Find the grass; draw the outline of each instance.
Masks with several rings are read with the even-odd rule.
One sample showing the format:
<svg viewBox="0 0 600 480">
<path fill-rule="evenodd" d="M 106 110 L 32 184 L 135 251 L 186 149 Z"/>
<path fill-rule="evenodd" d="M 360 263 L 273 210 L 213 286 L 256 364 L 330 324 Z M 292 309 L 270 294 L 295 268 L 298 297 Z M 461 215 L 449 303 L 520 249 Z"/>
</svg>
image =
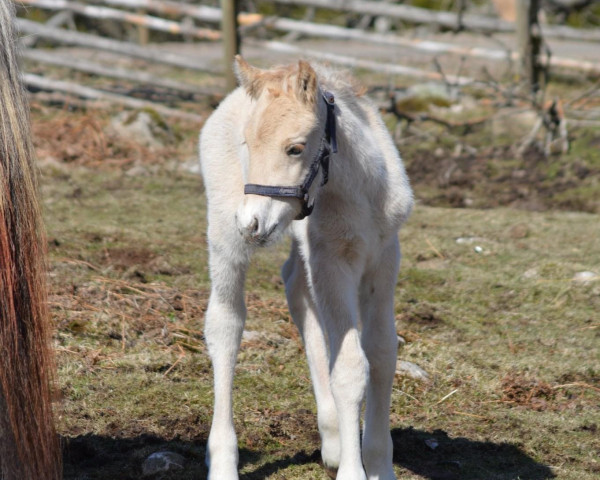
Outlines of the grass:
<svg viewBox="0 0 600 480">
<path fill-rule="evenodd" d="M 573 282 L 577 271 L 600 271 L 600 223 L 597 215 L 567 212 L 534 213 L 508 209 L 474 210 L 435 208 L 419 205 L 401 235 L 404 256 L 396 295 L 397 329 L 407 342 L 398 357 L 418 364 L 432 377 L 426 384 L 400 375 L 395 380 L 391 414 L 397 474 L 401 479 L 593 479 L 600 471 L 597 426 L 599 421 L 600 365 L 598 354 L 600 281 Z M 65 479 L 139 479 L 143 460 L 153 451 L 173 450 L 186 457 L 186 469 L 159 478 L 205 478 L 203 459 L 212 406 L 211 372 L 202 337 L 203 316 L 208 296 L 203 192 L 200 178 L 165 170 L 151 176 L 131 177 L 118 172 L 73 168 L 64 173 L 46 172 L 43 185 L 50 250 L 53 318 L 58 328 L 56 336 L 60 393 L 58 425 L 65 442 Z M 302 345 L 287 313 L 279 269 L 288 249 L 286 244 L 258 254 L 250 272 L 247 293 L 249 315 L 246 330 L 260 332 L 243 342 L 236 375 L 235 414 L 243 479 L 326 479 L 319 462 L 315 409 Z M 432 438 L 439 443 L 434 450 L 426 445 Z"/>
<path fill-rule="evenodd" d="M 600 224 L 598 217 L 598 133 L 590 127 L 570 130 L 570 154 L 545 158 L 536 153 L 516 159 L 512 143 L 528 130 L 494 133 L 491 125 L 462 136 L 423 121 L 404 136 L 401 148 L 418 198 L 422 199 L 400 236 L 404 252 L 396 293 L 397 331 L 406 341 L 397 358 L 417 364 L 428 372 L 431 380 L 423 382 L 398 374 L 394 383 L 391 418 L 395 468 L 400 479 L 489 480 L 596 479 L 599 473 L 600 374 L 599 341 L 600 280 L 574 281 L 577 272 L 592 271 L 600 275 Z M 109 132 L 110 112 L 63 113 L 34 102 L 33 113 L 37 151 L 43 165 L 42 184 L 50 254 L 51 309 L 57 329 L 55 339 L 58 364 L 57 423 L 64 442 L 66 480 L 139 479 L 144 461 L 152 452 L 171 450 L 185 457 L 185 469 L 154 477 L 168 479 L 205 479 L 204 453 L 212 414 L 212 376 L 202 332 L 210 285 L 207 264 L 204 191 L 201 180 L 177 168 L 195 157 L 197 126 L 171 124 L 173 143 L 151 149 Z M 248 318 L 236 373 L 234 406 L 242 479 L 326 480 L 320 460 L 314 401 L 301 341 L 288 313 L 279 270 L 287 255 L 288 241 L 267 251 L 258 251 L 248 275 Z M 528 207 L 576 209 L 592 213 L 561 211 L 535 212 L 504 208 L 506 204 Z M 450 209 L 447 205 L 467 205 L 486 208 Z M 457 142 L 473 147 L 456 153 Z M 486 113 L 476 110 L 455 121 Z M 574 90 L 559 96 L 574 98 Z M 390 126 L 399 123 L 388 115 Z"/>
</svg>

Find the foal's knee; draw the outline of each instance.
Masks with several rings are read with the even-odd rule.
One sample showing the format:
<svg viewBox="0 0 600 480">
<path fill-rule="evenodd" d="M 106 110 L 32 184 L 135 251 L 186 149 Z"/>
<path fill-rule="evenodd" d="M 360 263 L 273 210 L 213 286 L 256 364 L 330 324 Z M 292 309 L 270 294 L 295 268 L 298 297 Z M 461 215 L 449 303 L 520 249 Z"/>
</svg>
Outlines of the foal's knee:
<svg viewBox="0 0 600 480">
<path fill-rule="evenodd" d="M 396 333 L 389 335 L 381 336 L 375 344 L 364 343 L 363 347 L 369 361 L 371 380 L 375 381 L 380 379 L 380 377 L 387 378 L 395 371 L 396 365 L 398 345 L 398 341 Z"/>
<path fill-rule="evenodd" d="M 336 400 L 341 399 L 345 402 L 360 404 L 364 397 L 369 380 L 369 363 L 360 343 L 358 332 L 354 329 L 347 332 L 336 355 L 332 354 L 331 385 L 333 395 Z"/>
<path fill-rule="evenodd" d="M 205 318 L 205 325 L 204 332 L 209 353 L 213 358 L 216 353 L 233 351 L 237 351 L 241 338 L 244 326 L 246 311 L 243 302 L 239 304 L 223 301 L 214 294 L 210 299 Z"/>
</svg>

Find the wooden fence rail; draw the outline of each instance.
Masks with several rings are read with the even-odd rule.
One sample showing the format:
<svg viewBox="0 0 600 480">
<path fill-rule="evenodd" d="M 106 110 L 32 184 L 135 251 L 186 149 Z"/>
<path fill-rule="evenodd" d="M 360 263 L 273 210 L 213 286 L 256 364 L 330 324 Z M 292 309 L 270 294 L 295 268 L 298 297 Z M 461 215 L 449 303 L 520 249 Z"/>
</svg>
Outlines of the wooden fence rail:
<svg viewBox="0 0 600 480">
<path fill-rule="evenodd" d="M 92 62 L 78 57 L 62 55 L 54 52 L 47 51 L 43 51 L 36 49 L 23 49 L 22 56 L 27 59 L 35 62 L 52 65 L 110 78 L 115 78 L 132 82 L 144 84 L 182 93 L 189 96 L 205 96 L 218 95 L 217 90 L 198 86 L 166 78 L 158 77 L 143 71 L 131 70 L 113 66 L 107 66 Z"/>
<path fill-rule="evenodd" d="M 198 58 L 146 47 L 142 47 L 131 43 L 104 38 L 98 36 L 48 26 L 22 18 L 17 18 L 17 27 L 21 33 L 33 35 L 63 44 L 87 47 L 119 54 L 123 54 L 157 63 L 162 63 L 188 69 L 210 72 L 222 72 L 207 62 L 202 62 Z"/>
<path fill-rule="evenodd" d="M 221 31 L 195 27 L 156 17 L 134 13 L 116 9 L 83 4 L 66 0 L 18 0 L 20 3 L 34 7 L 45 9 L 58 10 L 64 10 L 79 14 L 90 18 L 116 20 L 148 28 L 159 31 L 183 35 L 199 39 L 210 40 L 221 40 Z"/>
<path fill-rule="evenodd" d="M 438 25 L 450 29 L 463 28 L 480 32 L 489 33 L 501 32 L 510 33 L 515 32 L 515 25 L 511 22 L 495 18 L 469 14 L 460 15 L 453 12 L 438 11 L 405 5 L 362 0 L 273 0 L 273 2 L 283 4 L 315 7 L 326 9 L 344 11 L 368 15 L 392 18 L 416 24 Z M 600 29 L 577 29 L 565 26 L 543 25 L 542 30 L 543 36 L 547 38 L 554 38 L 589 41 L 600 41 Z"/>
<path fill-rule="evenodd" d="M 468 29 L 489 33 L 502 32 L 510 33 L 515 32 L 515 24 L 496 18 L 467 14 L 461 16 L 460 21 L 458 13 L 438 11 L 404 5 L 362 0 L 273 0 L 274 3 L 314 7 L 375 16 L 381 16 L 418 24 L 437 25 L 452 29 L 461 26 Z M 202 21 L 220 23 L 220 10 L 216 8 L 167 0 L 97 0 L 97 3 L 132 9 L 139 9 L 160 14 L 188 16 Z M 542 31 L 544 38 L 554 38 L 587 41 L 600 41 L 600 29 L 577 29 L 569 27 L 556 25 L 542 25 Z M 238 18 L 238 22 L 242 25 L 255 22 L 260 19 L 260 15 L 254 14 L 241 14 Z"/>
<path fill-rule="evenodd" d="M 390 75 L 400 75 L 404 76 L 438 81 L 445 80 L 455 85 L 464 85 L 477 83 L 474 79 L 462 76 L 448 75 L 443 75 L 437 72 L 427 71 L 407 66 L 362 59 L 348 55 L 342 55 L 309 49 L 283 42 L 273 41 L 258 41 L 249 39 L 244 42 L 249 43 L 271 51 L 293 54 L 299 56 L 307 56 L 319 60 L 355 69 L 360 68 Z"/>
<path fill-rule="evenodd" d="M 391 75 L 401 75 L 449 82 L 456 85 L 476 84 L 475 80 L 462 76 L 454 76 L 395 64 L 383 63 L 367 59 L 307 49 L 292 43 L 259 40 L 251 36 L 256 29 L 288 33 L 310 37 L 357 41 L 425 52 L 433 55 L 446 54 L 495 60 L 519 60 L 518 52 L 473 46 L 466 47 L 455 44 L 403 37 L 398 32 L 384 34 L 366 30 L 241 12 L 237 16 L 237 22 L 244 37 L 244 43 L 275 52 L 309 57 L 353 68 L 362 68 Z M 223 40 L 222 31 L 193 25 L 193 20 L 207 24 L 219 24 L 222 20 L 222 9 L 170 0 L 93 0 L 97 5 L 84 4 L 75 0 L 13 0 L 18 4 L 58 11 L 67 15 L 77 14 L 91 18 L 114 20 L 160 31 L 183 35 L 201 40 Z M 436 24 L 449 28 L 458 26 L 485 32 L 514 32 L 515 24 L 498 19 L 474 15 L 461 15 L 460 22 L 457 14 L 450 12 L 438 12 L 402 5 L 362 0 L 271 0 L 278 4 L 298 5 L 400 19 L 406 22 Z M 22 33 L 46 39 L 59 44 L 80 46 L 184 68 L 222 74 L 224 70 L 196 57 L 97 36 L 51 26 L 52 20 L 46 25 L 18 18 L 18 27 Z M 191 95 L 215 95 L 214 91 L 151 75 L 144 72 L 103 65 L 58 54 L 30 49 L 24 51 L 24 56 L 33 61 L 168 89 Z M 72 93 L 87 98 L 124 103 L 119 95 L 92 89 L 79 89 L 70 84 L 51 81 L 45 82 L 43 77 L 29 76 L 25 79 L 37 88 L 55 88 L 59 91 Z M 579 30 L 544 25 L 543 36 L 600 41 L 600 31 Z M 550 66 L 572 69 L 600 76 L 600 63 L 551 56 L 548 60 Z M 175 110 L 161 107 L 156 109 L 173 116 Z M 170 17 L 169 19 L 148 15 L 147 12 Z M 140 105 L 135 100 L 131 105 Z M 184 20 L 173 21 L 178 17 Z"/>
<path fill-rule="evenodd" d="M 259 26 L 283 32 L 294 32 L 316 37 L 336 39 L 351 39 L 378 44 L 408 48 L 435 54 L 450 54 L 499 60 L 517 60 L 520 55 L 516 52 L 478 47 L 464 47 L 447 43 L 401 37 L 397 35 L 366 32 L 362 30 L 275 17 L 266 17 L 256 14 L 241 14 L 237 17 L 246 32 Z M 100 0 L 104 3 L 132 8 L 145 8 L 166 13 L 184 14 L 207 23 L 219 23 L 223 12 L 219 8 L 186 4 L 160 0 Z M 549 60 L 550 66 L 563 68 L 576 69 L 588 74 L 600 74 L 600 63 L 585 61 L 579 61 L 568 58 L 552 56 Z M 70 8 L 78 4 L 65 0 L 19 0 L 32 5 L 55 9 Z M 321 4 L 332 0 L 294 0 L 295 2 Z M 182 66 L 180 62 L 174 59 L 176 66 Z M 77 13 L 84 12 L 85 8 L 79 8 Z M 126 49 L 121 53 L 128 53 Z M 361 2 L 370 4 L 374 2 Z"/>
<path fill-rule="evenodd" d="M 95 101 L 116 103 L 133 108 L 141 109 L 150 108 L 155 111 L 166 116 L 176 117 L 200 123 L 204 118 L 200 115 L 184 111 L 163 106 L 163 105 L 126 96 L 103 91 L 77 84 L 72 82 L 62 81 L 27 73 L 23 75 L 25 83 L 29 86 L 45 90 L 51 90 L 56 92 L 60 92 Z"/>
</svg>

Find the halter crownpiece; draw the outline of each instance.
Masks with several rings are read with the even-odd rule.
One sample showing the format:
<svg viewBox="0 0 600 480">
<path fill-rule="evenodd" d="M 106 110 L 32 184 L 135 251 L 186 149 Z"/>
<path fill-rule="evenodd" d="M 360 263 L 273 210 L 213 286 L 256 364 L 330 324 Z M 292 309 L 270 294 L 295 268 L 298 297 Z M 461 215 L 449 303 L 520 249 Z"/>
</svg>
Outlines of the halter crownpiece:
<svg viewBox="0 0 600 480">
<path fill-rule="evenodd" d="M 274 197 L 286 197 L 299 198 L 302 202 L 302 210 L 295 220 L 300 220 L 311 214 L 314 207 L 314 201 L 309 204 L 309 190 L 320 169 L 322 169 L 323 178 L 321 183 L 321 187 L 328 182 L 329 174 L 329 161 L 331 153 L 337 153 L 337 147 L 336 126 L 334 110 L 335 106 L 334 100 L 334 96 L 331 92 L 323 91 L 322 96 L 327 108 L 327 115 L 324 135 L 322 136 L 319 148 L 304 180 L 301 185 L 295 186 L 276 186 L 253 184 L 246 184 L 244 187 L 244 194 L 251 194 Z"/>
</svg>

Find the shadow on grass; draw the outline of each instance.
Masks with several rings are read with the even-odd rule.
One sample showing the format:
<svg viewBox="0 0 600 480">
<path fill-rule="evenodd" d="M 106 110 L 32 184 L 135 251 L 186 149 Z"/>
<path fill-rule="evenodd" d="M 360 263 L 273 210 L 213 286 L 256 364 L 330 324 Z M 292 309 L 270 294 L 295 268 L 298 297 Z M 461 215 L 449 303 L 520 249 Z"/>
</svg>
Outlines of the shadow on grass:
<svg viewBox="0 0 600 480">
<path fill-rule="evenodd" d="M 530 480 L 543 480 L 555 477 L 550 468 L 534 460 L 516 446 L 505 443 L 481 442 L 459 437 L 451 439 L 442 429 L 429 432 L 409 428 L 391 430 L 394 447 L 394 463 L 430 480 L 513 480 L 518 478 Z"/>
<path fill-rule="evenodd" d="M 142 476 L 142 465 L 145 459 L 154 452 L 169 451 L 181 454 L 186 459 L 185 468 L 149 477 L 153 480 L 180 480 L 202 479 L 207 477 L 207 471 L 204 462 L 206 439 L 201 438 L 196 441 L 168 440 L 152 435 L 144 434 L 131 438 L 116 438 L 91 434 L 80 435 L 82 436 L 62 438 L 63 450 L 64 480 L 139 480 Z"/>
<path fill-rule="evenodd" d="M 512 444 L 474 441 L 464 438 L 450 438 L 443 430 L 428 432 L 409 428 L 392 430 L 394 446 L 394 464 L 430 480 L 512 480 L 518 478 L 533 480 L 547 480 L 555 477 L 550 468 L 537 462 Z M 200 438 L 194 441 L 168 440 L 146 434 L 131 438 L 115 438 L 88 434 L 63 439 L 64 480 L 130 480 L 142 478 L 142 464 L 150 454 L 160 451 L 171 451 L 181 454 L 186 460 L 185 468 L 148 477 L 155 480 L 186 480 L 207 478 L 207 470 L 204 462 L 206 439 Z M 291 456 L 262 464 L 255 469 L 240 476 L 243 480 L 257 480 L 282 471 L 292 465 L 305 465 L 320 463 L 319 450 L 310 453 L 298 452 Z M 245 449 L 240 449 L 240 466 L 261 463 L 261 452 Z"/>
</svg>

